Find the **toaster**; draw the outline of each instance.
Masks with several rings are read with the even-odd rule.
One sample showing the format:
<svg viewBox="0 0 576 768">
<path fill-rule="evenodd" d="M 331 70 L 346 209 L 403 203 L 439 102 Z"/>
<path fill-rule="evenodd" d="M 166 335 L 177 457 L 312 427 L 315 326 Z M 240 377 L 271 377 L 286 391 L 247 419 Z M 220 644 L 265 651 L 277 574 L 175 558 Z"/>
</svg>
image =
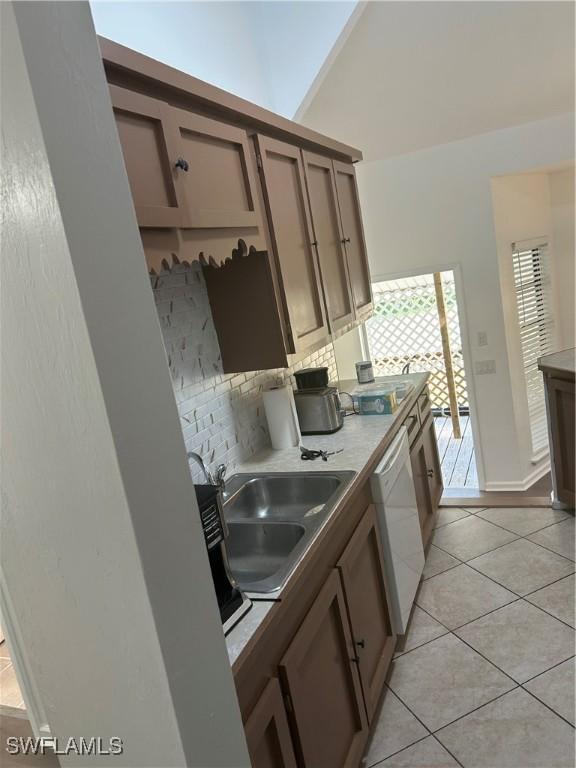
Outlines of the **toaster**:
<svg viewBox="0 0 576 768">
<path fill-rule="evenodd" d="M 333 387 L 322 387 L 324 388 L 299 390 L 294 393 L 295 404 L 301 433 L 305 435 L 314 434 L 327 434 L 335 432 L 343 426 L 344 413 L 340 401 L 338 390 Z"/>
</svg>

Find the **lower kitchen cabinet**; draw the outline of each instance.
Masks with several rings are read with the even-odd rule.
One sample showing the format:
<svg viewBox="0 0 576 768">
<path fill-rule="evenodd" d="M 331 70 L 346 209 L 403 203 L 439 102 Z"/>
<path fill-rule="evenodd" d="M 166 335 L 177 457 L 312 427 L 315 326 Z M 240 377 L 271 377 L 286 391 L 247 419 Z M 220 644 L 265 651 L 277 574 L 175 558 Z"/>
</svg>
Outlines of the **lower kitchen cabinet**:
<svg viewBox="0 0 576 768">
<path fill-rule="evenodd" d="M 423 424 L 419 434 L 411 446 L 410 455 L 418 509 L 424 546 L 426 546 L 431 536 L 436 515 L 443 489 L 441 470 L 433 421 L 433 417 L 430 412 Z"/>
<path fill-rule="evenodd" d="M 349 615 L 353 641 L 356 653 L 368 719 L 371 720 L 376 709 L 394 651 L 396 639 L 392 631 L 384 572 L 384 563 L 375 507 L 371 505 L 356 529 L 337 565 L 340 571 Z"/>
<path fill-rule="evenodd" d="M 280 663 L 280 670 L 289 699 L 288 704 L 294 724 L 301 765 L 307 768 L 341 768 L 358 765 L 368 736 L 368 727 L 357 661 L 349 624 L 345 600 L 338 570 L 333 568 Z"/>
<path fill-rule="evenodd" d="M 296 768 L 296 761 L 281 689 L 279 682 L 276 678 L 272 678 L 268 683 L 250 716 L 245 724 L 245 732 L 252 768 Z"/>
</svg>

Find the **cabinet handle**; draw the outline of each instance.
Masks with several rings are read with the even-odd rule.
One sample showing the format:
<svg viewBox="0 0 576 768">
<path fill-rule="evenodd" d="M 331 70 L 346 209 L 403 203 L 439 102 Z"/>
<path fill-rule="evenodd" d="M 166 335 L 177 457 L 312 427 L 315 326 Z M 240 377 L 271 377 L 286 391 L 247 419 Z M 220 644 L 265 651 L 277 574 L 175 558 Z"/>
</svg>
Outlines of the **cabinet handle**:
<svg viewBox="0 0 576 768">
<path fill-rule="evenodd" d="M 434 470 L 432 469 L 428 469 L 427 471 L 427 475 L 430 479 L 431 478 L 434 476 Z"/>
<path fill-rule="evenodd" d="M 358 656 L 353 656 L 355 657 L 351 657 L 350 661 L 358 665 L 360 660 Z"/>
<path fill-rule="evenodd" d="M 186 160 L 182 158 L 178 158 L 175 164 L 175 167 L 180 169 L 184 171 L 184 172 L 188 172 L 189 168 L 189 164 Z"/>
<path fill-rule="evenodd" d="M 357 647 L 358 646 L 363 649 L 365 648 L 365 641 L 366 640 L 362 639 L 356 642 Z"/>
<path fill-rule="evenodd" d="M 350 243 L 350 238 L 344 238 L 341 240 L 342 244 Z"/>
<path fill-rule="evenodd" d="M 313 247 L 317 247 L 318 246 L 318 242 L 319 241 L 315 240 L 311 242 L 311 246 Z"/>
</svg>

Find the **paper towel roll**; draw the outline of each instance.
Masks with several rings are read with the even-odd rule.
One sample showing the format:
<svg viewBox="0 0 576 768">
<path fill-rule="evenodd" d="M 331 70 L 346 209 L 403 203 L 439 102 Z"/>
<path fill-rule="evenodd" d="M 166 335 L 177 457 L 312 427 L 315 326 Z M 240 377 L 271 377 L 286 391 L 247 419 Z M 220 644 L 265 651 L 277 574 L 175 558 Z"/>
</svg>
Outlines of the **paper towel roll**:
<svg viewBox="0 0 576 768">
<path fill-rule="evenodd" d="M 288 385 L 280 387 L 274 387 L 263 392 L 263 402 L 273 450 L 279 450 L 297 446 L 300 442 L 300 432 L 292 387 Z"/>
</svg>

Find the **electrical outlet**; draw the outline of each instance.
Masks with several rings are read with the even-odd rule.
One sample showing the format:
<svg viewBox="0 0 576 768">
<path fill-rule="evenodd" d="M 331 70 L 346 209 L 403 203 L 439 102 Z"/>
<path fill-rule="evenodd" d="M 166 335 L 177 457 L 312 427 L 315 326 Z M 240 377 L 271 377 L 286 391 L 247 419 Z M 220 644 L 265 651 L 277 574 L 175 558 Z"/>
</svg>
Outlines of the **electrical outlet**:
<svg viewBox="0 0 576 768">
<path fill-rule="evenodd" d="M 480 361 L 476 361 L 474 365 L 476 375 L 495 374 L 496 370 L 495 360 L 482 360 Z"/>
<path fill-rule="evenodd" d="M 477 334 L 477 343 L 478 347 L 487 346 L 488 344 L 488 340 L 487 333 L 484 331 L 479 331 Z"/>
</svg>

